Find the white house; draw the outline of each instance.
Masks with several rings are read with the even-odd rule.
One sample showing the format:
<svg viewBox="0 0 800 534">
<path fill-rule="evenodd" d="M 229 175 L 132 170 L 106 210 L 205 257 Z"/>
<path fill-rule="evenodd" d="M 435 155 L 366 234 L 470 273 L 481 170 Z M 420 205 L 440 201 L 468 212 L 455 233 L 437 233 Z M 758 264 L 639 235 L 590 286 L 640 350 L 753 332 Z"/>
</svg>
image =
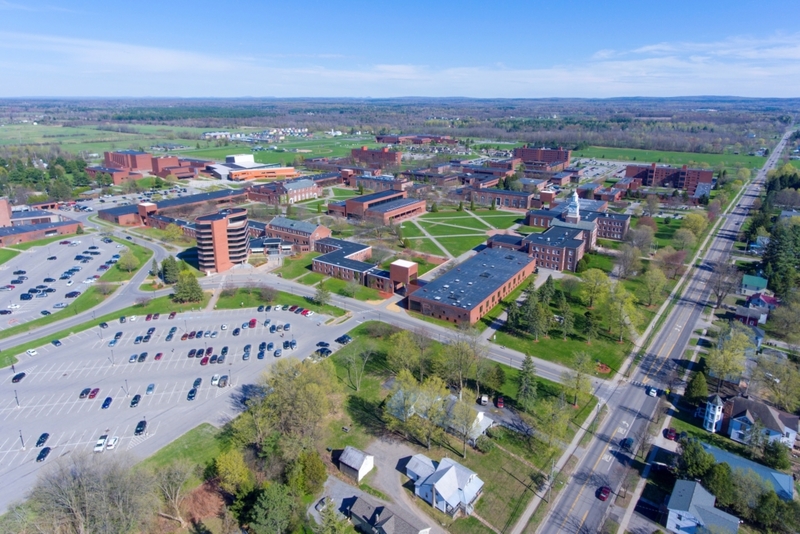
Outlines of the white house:
<svg viewBox="0 0 800 534">
<path fill-rule="evenodd" d="M 360 450 L 347 445 L 339 458 L 339 467 L 340 471 L 357 482 L 359 482 L 374 468 L 374 456 L 367 454 Z"/>
<path fill-rule="evenodd" d="M 750 439 L 750 432 L 756 421 L 761 425 L 763 434 L 769 442 L 778 440 L 790 448 L 794 448 L 798 433 L 799 417 L 779 410 L 754 399 L 742 397 L 735 397 L 725 403 L 723 418 L 727 419 L 727 433 L 730 438 L 741 443 L 748 443 Z"/>
<path fill-rule="evenodd" d="M 474 472 L 449 458 L 443 458 L 437 465 L 421 453 L 411 458 L 406 467 L 406 474 L 415 482 L 415 494 L 435 508 L 453 517 L 462 512 L 466 515 L 471 515 L 474 503 L 482 493 L 484 483 Z"/>
<path fill-rule="evenodd" d="M 706 404 L 703 426 L 708 432 L 715 433 L 721 430 L 723 415 L 724 402 L 722 400 L 719 396 L 715 394 L 710 398 Z"/>
<path fill-rule="evenodd" d="M 668 504 L 667 531 L 675 533 L 694 533 L 710 531 L 721 534 L 725 533 L 734 534 L 738 532 L 739 518 L 715 508 L 715 497 L 701 486 L 697 481 L 680 480 L 676 482 Z"/>
</svg>

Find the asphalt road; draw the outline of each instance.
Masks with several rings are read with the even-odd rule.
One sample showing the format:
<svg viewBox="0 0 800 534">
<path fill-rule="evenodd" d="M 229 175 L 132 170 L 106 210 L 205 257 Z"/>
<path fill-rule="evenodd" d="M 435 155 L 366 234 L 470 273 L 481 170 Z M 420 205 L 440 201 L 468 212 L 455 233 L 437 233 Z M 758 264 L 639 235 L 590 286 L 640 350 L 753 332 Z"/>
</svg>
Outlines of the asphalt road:
<svg viewBox="0 0 800 534">
<path fill-rule="evenodd" d="M 112 322 L 106 330 L 96 327 L 61 340 L 62 346 L 45 345 L 33 356 L 25 355 L 15 367 L 17 373 L 26 372 L 25 378 L 17 384 L 11 382 L 13 373 L 7 368 L 0 375 L 0 476 L 4 482 L 0 490 L 0 509 L 5 510 L 10 503 L 24 495 L 31 487 L 40 468 L 59 457 L 79 451 L 91 451 L 99 435 L 120 436 L 120 443 L 115 451 L 104 451 L 112 455 L 127 450 L 137 458 L 144 458 L 202 422 L 221 425 L 242 410 L 242 401 L 265 370 L 277 360 L 270 352 L 262 359 L 257 358 L 259 342 L 272 342 L 279 346 L 282 341 L 294 338 L 298 343 L 297 350 L 283 350 L 283 358 L 305 358 L 314 352 L 318 341 L 328 341 L 333 351 L 340 347 L 332 340 L 356 326 L 353 319 L 334 326 L 316 326 L 325 316 L 303 317 L 286 311 L 259 313 L 253 309 L 183 313 L 170 320 L 166 316 L 147 322 L 143 316 L 123 324 Z M 230 348 L 225 363 L 202 366 L 199 358 L 187 358 L 188 350 L 213 348 L 213 354 L 219 354 L 224 346 Z M 40 450 L 33 445 L 44 432 L 51 434 L 46 444 L 53 449 L 46 462 L 37 463 L 35 459 Z M 179 341 L 184 331 L 200 329 L 218 331 L 218 337 Z M 274 323 L 291 323 L 291 330 L 283 335 L 271 334 L 262 324 L 267 317 Z M 221 389 L 210 384 L 214 374 L 230 376 L 232 386 Z M 260 320 L 258 328 L 242 330 L 239 336 L 233 336 L 233 329 L 252 318 Z M 149 343 L 134 344 L 135 336 L 144 335 L 149 326 L 156 329 Z M 134 428 L 141 419 L 148 422 L 148 435 L 134 437 Z M 186 400 L 195 378 L 203 378 L 195 401 Z M 78 399 L 83 388 L 100 388 L 96 399 Z M 143 363 L 129 363 L 129 356 L 147 351 L 148 355 Z M 118 331 L 124 335 L 113 349 L 107 345 Z M 252 344 L 250 360 L 242 361 L 243 347 Z M 165 338 L 171 326 L 178 328 L 174 339 L 168 343 Z M 142 397 L 138 407 L 130 407 L 131 398 L 138 393 Z M 113 399 L 108 410 L 100 407 L 107 396 Z M 146 395 L 148 384 L 155 384 L 154 394 Z M 159 362 L 154 359 L 158 352 L 163 354 Z"/>
<path fill-rule="evenodd" d="M 603 502 L 598 499 L 599 487 L 608 486 L 617 494 L 624 481 L 625 471 L 630 461 L 630 455 L 619 448 L 622 438 L 637 436 L 655 414 L 658 400 L 645 394 L 645 387 L 667 388 L 669 372 L 682 358 L 693 329 L 710 297 L 710 291 L 706 286 L 713 263 L 725 257 L 731 249 L 741 224 L 746 219 L 747 209 L 758 196 L 765 180 L 767 171 L 775 166 L 790 134 L 786 133 L 739 201 L 740 207 L 736 207 L 728 214 L 710 245 L 700 267 L 695 267 L 686 289 L 650 345 L 642 361 L 628 382 L 621 382 L 607 400 L 609 414 L 589 445 L 567 485 L 559 495 L 554 506 L 537 531 L 544 534 L 567 533 L 594 533 L 600 531 L 613 499 Z"/>
</svg>

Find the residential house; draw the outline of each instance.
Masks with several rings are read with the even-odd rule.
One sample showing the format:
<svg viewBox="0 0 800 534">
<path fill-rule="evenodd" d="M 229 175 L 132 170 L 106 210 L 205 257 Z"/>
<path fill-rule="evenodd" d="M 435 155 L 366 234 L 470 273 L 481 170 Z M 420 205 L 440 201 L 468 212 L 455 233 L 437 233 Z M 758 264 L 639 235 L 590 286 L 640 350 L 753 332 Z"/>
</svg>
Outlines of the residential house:
<svg viewBox="0 0 800 534">
<path fill-rule="evenodd" d="M 439 399 L 431 399 L 419 391 L 407 392 L 400 388 L 387 402 L 387 410 L 395 417 L 402 420 L 406 417 L 417 415 L 416 408 L 422 405 L 429 405 Z M 483 412 L 476 412 L 467 441 L 469 445 L 474 446 L 478 438 L 494 425 L 494 420 Z M 446 414 L 450 414 L 458 399 L 455 395 L 449 395 L 444 401 Z M 458 434 L 449 424 L 449 416 L 440 423 L 449 433 Z"/>
<path fill-rule="evenodd" d="M 486 431 L 493 426 L 494 422 L 485 412 L 476 412 L 476 416 L 472 424 L 470 432 L 467 441 L 470 446 L 475 446 L 478 438 L 482 435 L 485 435 Z M 459 399 L 454 395 L 449 395 L 446 404 L 446 411 L 449 415 L 446 419 L 447 431 L 460 436 L 460 431 L 449 425 L 452 418 L 450 415 Z"/>
<path fill-rule="evenodd" d="M 346 446 L 339 458 L 339 468 L 341 472 L 358 483 L 374 468 L 374 456 L 368 454 L 351 446 Z"/>
<path fill-rule="evenodd" d="M 738 518 L 715 507 L 715 498 L 711 493 L 704 489 L 700 483 L 695 481 L 680 480 L 675 483 L 674 488 L 667 505 L 668 515 L 666 526 L 668 531 L 675 533 L 690 533 L 709 532 L 734 534 L 738 532 L 739 522 Z"/>
<path fill-rule="evenodd" d="M 744 275 L 741 283 L 740 292 L 745 295 L 751 295 L 765 290 L 767 286 L 768 280 L 759 276 L 749 275 Z"/>
<path fill-rule="evenodd" d="M 406 474 L 415 482 L 415 494 L 437 509 L 453 517 L 460 513 L 471 515 L 475 501 L 481 496 L 484 483 L 474 472 L 449 458 L 444 458 L 435 466 L 435 470 L 429 473 L 427 466 L 431 466 L 435 463 L 423 455 L 419 454 L 414 456 L 410 462 L 417 471 L 407 469 Z"/>
<path fill-rule="evenodd" d="M 751 429 L 756 422 L 761 426 L 763 435 L 769 443 L 778 440 L 790 448 L 794 448 L 798 433 L 798 427 L 800 423 L 800 417 L 784 412 L 755 399 L 737 396 L 726 401 L 723 411 L 723 420 L 727 425 L 727 435 L 735 441 L 747 444 L 750 440 Z"/>
<path fill-rule="evenodd" d="M 706 404 L 704 415 L 704 420 L 703 425 L 704 429 L 710 432 L 715 433 L 721 430 L 723 416 L 724 402 L 718 394 L 710 396 Z"/>
<path fill-rule="evenodd" d="M 778 298 L 761 293 L 755 293 L 747 298 L 748 307 L 766 308 L 770 311 L 775 310 L 779 306 L 779 302 Z"/>
<path fill-rule="evenodd" d="M 779 498 L 790 502 L 794 497 L 794 482 L 791 475 L 774 470 L 768 467 L 746 459 L 733 453 L 723 450 L 705 443 L 701 443 L 704 449 L 714 457 L 716 463 L 727 463 L 733 471 L 740 469 L 745 471 L 751 470 L 765 483 L 775 491 Z"/>
<path fill-rule="evenodd" d="M 765 324 L 767 320 L 769 311 L 767 308 L 757 307 L 750 307 L 736 306 L 736 310 L 734 313 L 734 319 L 749 326 L 756 326 L 759 324 Z"/>
<path fill-rule="evenodd" d="M 361 496 L 356 498 L 350 508 L 349 513 L 352 524 L 357 530 L 366 534 L 429 534 L 431 529 L 415 517 L 398 512 L 394 509 L 373 502 L 365 497 Z"/>
</svg>

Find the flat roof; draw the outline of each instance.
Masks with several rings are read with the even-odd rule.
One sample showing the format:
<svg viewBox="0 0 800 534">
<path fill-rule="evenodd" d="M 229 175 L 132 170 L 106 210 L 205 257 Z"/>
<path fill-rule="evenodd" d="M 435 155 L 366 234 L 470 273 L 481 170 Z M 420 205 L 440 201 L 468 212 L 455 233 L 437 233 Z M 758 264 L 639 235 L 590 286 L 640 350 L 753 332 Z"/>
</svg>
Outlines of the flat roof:
<svg viewBox="0 0 800 534">
<path fill-rule="evenodd" d="M 271 228 L 288 230 L 290 229 L 308 233 L 309 234 L 313 233 L 319 226 L 315 223 L 295 220 L 280 216 L 276 216 L 265 226 Z"/>
<path fill-rule="evenodd" d="M 101 165 L 99 166 L 91 166 L 86 169 L 94 171 L 108 173 L 125 172 L 129 172 L 125 169 L 115 168 L 106 167 Z"/>
<path fill-rule="evenodd" d="M 386 198 L 397 195 L 402 193 L 402 191 L 388 190 L 361 196 L 356 196 L 345 200 L 349 201 L 357 201 L 361 203 L 369 202 Z"/>
<path fill-rule="evenodd" d="M 515 196 L 526 197 L 530 197 L 535 194 L 530 192 L 524 191 L 518 191 L 506 190 L 494 188 L 490 188 L 486 189 L 477 190 L 476 192 L 484 192 L 496 194 Z"/>
<path fill-rule="evenodd" d="M 38 217 L 45 216 L 50 216 L 57 215 L 50 212 L 42 210 L 30 210 L 28 211 L 18 211 L 12 213 L 11 219 L 22 219 Z"/>
<path fill-rule="evenodd" d="M 424 203 L 425 201 L 417 199 L 411 198 L 402 198 L 400 199 L 394 200 L 380 205 L 368 208 L 369 212 L 385 213 L 393 210 L 398 209 L 415 204 L 420 203 L 420 202 Z"/>
<path fill-rule="evenodd" d="M 159 210 L 177 207 L 184 205 L 198 203 L 206 201 L 230 198 L 246 194 L 245 190 L 241 189 L 225 189 L 216 191 L 208 192 L 156 202 L 157 209 Z M 117 216 L 135 213 L 138 211 L 138 205 L 132 204 L 131 205 L 121 206 L 99 210 L 98 213 L 107 213 L 114 216 Z"/>
<path fill-rule="evenodd" d="M 452 269 L 414 292 L 410 298 L 419 298 L 469 310 L 473 309 L 503 286 L 512 278 L 535 260 L 526 254 L 499 248 L 493 249 L 487 248 Z"/>
<path fill-rule="evenodd" d="M 22 225 L 7 227 L 0 227 L 0 237 L 16 235 L 36 231 L 52 229 L 70 225 L 78 223 L 78 221 L 72 220 L 67 221 L 62 221 L 28 225 Z"/>
<path fill-rule="evenodd" d="M 349 259 L 348 256 L 355 254 L 371 247 L 369 246 L 334 238 L 324 238 L 316 242 L 331 246 L 339 247 L 337 249 L 316 258 L 313 261 L 346 268 L 358 272 L 366 272 L 377 269 L 376 265 L 356 260 Z"/>
<path fill-rule="evenodd" d="M 417 265 L 416 263 L 411 261 L 400 259 L 394 261 L 391 265 L 396 265 L 400 267 L 407 268 L 409 268 L 415 265 Z"/>
<path fill-rule="evenodd" d="M 530 234 L 523 239 L 525 241 L 542 246 L 564 247 L 571 248 L 578 248 L 583 244 L 583 240 L 576 237 L 581 230 L 575 228 L 562 226 L 552 226 L 544 232 L 540 233 L 534 233 Z"/>
</svg>

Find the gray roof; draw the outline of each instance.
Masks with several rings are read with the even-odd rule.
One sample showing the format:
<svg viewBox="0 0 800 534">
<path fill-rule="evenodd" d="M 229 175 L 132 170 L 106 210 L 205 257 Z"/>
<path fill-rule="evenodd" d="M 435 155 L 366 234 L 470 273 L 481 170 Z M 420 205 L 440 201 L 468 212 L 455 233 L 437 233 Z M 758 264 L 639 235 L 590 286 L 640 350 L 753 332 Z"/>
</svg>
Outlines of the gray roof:
<svg viewBox="0 0 800 534">
<path fill-rule="evenodd" d="M 369 206 L 368 211 L 372 212 L 381 213 L 385 213 L 392 210 L 401 208 L 422 202 L 424 203 L 424 201 L 418 199 L 412 198 L 399 198 L 399 199 L 390 201 L 376 206 Z"/>
<path fill-rule="evenodd" d="M 339 459 L 340 463 L 353 468 L 353 469 L 360 470 L 366 460 L 370 455 L 360 450 L 348 445 L 345 448 Z"/>
<path fill-rule="evenodd" d="M 425 285 L 413 293 L 412 298 L 421 298 L 471 310 L 509 281 L 518 273 L 535 260 L 523 253 L 496 248 L 486 248 L 446 273 Z"/>
<path fill-rule="evenodd" d="M 314 181 L 309 179 L 300 179 L 298 180 L 287 181 L 283 183 L 284 188 L 288 191 L 312 187 L 316 185 Z"/>
<path fill-rule="evenodd" d="M 419 534 L 420 532 L 427 531 L 430 527 L 420 522 L 417 518 L 403 513 L 399 513 L 395 510 L 383 505 L 378 504 L 363 496 L 356 498 L 350 509 L 350 515 L 358 517 L 373 527 L 377 533 L 386 534 Z"/>
<path fill-rule="evenodd" d="M 435 463 L 429 458 L 423 454 L 417 454 L 412 456 L 406 466 L 406 471 L 410 470 L 416 474 L 422 479 L 424 479 L 436 471 Z"/>
<path fill-rule="evenodd" d="M 792 217 L 800 216 L 800 211 L 798 211 L 793 209 L 791 210 L 784 210 L 780 212 L 779 219 L 793 218 Z"/>
<path fill-rule="evenodd" d="M 577 222 L 567 222 L 560 219 L 553 219 L 551 222 L 551 227 L 559 227 L 576 229 L 585 230 L 590 232 L 594 230 L 596 226 L 594 222 L 589 221 L 585 220 L 580 220 Z"/>
<path fill-rule="evenodd" d="M 208 192 L 155 202 L 158 210 L 177 207 L 206 201 L 230 199 L 247 193 L 242 189 L 224 189 L 222 190 Z M 120 206 L 99 210 L 98 213 L 104 213 L 116 216 L 135 213 L 138 211 L 138 206 L 134 204 Z"/>
<path fill-rule="evenodd" d="M 266 226 L 267 228 L 271 228 L 287 230 L 294 230 L 311 234 L 320 226 L 316 224 L 304 221 L 299 221 L 280 216 L 279 216 L 272 219 Z"/>
<path fill-rule="evenodd" d="M 578 236 L 582 230 L 565 224 L 552 226 L 541 233 L 531 233 L 522 240 L 535 245 L 542 246 L 565 247 L 575 249 L 579 248 L 584 242 Z"/>
<path fill-rule="evenodd" d="M 712 189 L 713 189 L 713 184 L 709 183 L 698 183 L 696 187 L 695 191 L 692 196 L 692 198 L 698 199 L 704 196 L 709 197 Z"/>
<path fill-rule="evenodd" d="M 21 211 L 13 212 L 10 219 L 24 219 L 38 217 L 47 216 L 51 216 L 55 215 L 54 213 L 42 210 L 31 210 L 27 211 Z"/>
<path fill-rule="evenodd" d="M 337 247 L 337 249 L 316 258 L 312 261 L 343 267 L 358 272 L 368 272 L 377 269 L 376 265 L 365 262 L 349 259 L 349 256 L 362 251 L 370 246 L 334 238 L 324 238 L 316 242 L 327 245 Z"/>
<path fill-rule="evenodd" d="M 739 521 L 737 517 L 715 508 L 715 497 L 701 486 L 697 481 L 680 480 L 676 482 L 668 504 L 669 511 L 685 512 L 702 522 L 703 527 L 716 527 L 719 531 L 733 534 L 738 531 Z"/>
<path fill-rule="evenodd" d="M 712 455 L 717 463 L 726 463 L 730 466 L 732 470 L 741 469 L 745 471 L 749 469 L 753 471 L 764 481 L 771 485 L 774 490 L 779 497 L 788 501 L 793 499 L 794 493 L 793 480 L 791 475 L 779 472 L 757 463 L 705 443 L 701 443 L 704 449 Z"/>
<path fill-rule="evenodd" d="M 736 397 L 731 400 L 732 406 L 731 417 L 736 418 L 747 416 L 749 420 L 754 421 L 757 419 L 765 428 L 784 434 L 785 427 L 797 431 L 800 420 L 797 416 L 781 411 L 769 406 L 764 403 L 754 399 L 741 397 Z"/>
<path fill-rule="evenodd" d="M 346 199 L 349 201 L 365 202 L 369 202 L 383 198 L 392 197 L 402 192 L 399 191 L 391 190 L 388 190 L 360 196 L 356 196 Z"/>
<path fill-rule="evenodd" d="M 768 312 L 767 308 L 753 307 L 736 306 L 735 315 L 749 318 L 760 319 L 761 315 L 769 313 Z"/>
<path fill-rule="evenodd" d="M 74 220 L 66 220 L 68 221 L 48 222 L 49 223 L 19 225 L 8 227 L 0 227 L 0 237 L 11 236 L 36 231 L 54 229 L 78 223 Z"/>
</svg>

